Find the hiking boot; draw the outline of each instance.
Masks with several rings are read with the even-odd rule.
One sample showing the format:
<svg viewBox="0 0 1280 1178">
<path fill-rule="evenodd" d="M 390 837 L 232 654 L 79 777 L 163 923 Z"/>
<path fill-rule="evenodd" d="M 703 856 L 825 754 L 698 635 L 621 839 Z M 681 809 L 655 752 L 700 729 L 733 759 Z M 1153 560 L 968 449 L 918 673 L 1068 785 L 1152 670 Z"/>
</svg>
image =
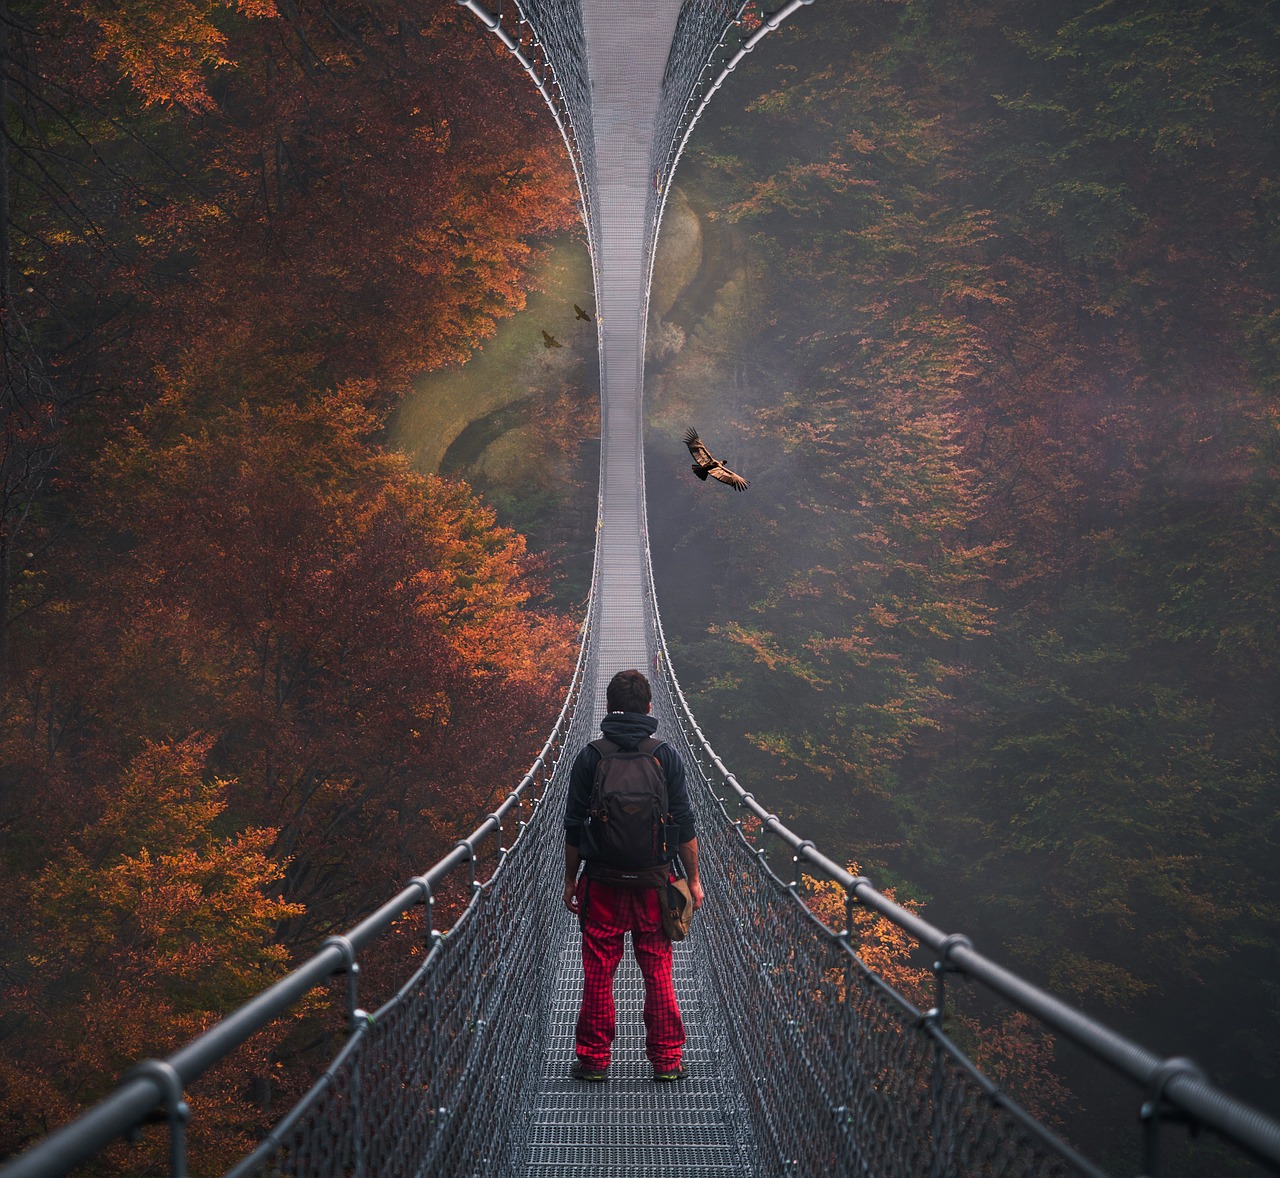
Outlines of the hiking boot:
<svg viewBox="0 0 1280 1178">
<path fill-rule="evenodd" d="M 660 1069 L 655 1068 L 653 1079 L 657 1082 L 672 1082 L 681 1080 L 687 1077 L 688 1071 L 683 1064 L 677 1064 L 672 1067 Z"/>
<path fill-rule="evenodd" d="M 608 1077 L 608 1068 L 601 1068 L 587 1063 L 579 1058 L 571 1066 L 570 1075 L 572 1079 L 594 1082 L 606 1081 Z"/>
</svg>

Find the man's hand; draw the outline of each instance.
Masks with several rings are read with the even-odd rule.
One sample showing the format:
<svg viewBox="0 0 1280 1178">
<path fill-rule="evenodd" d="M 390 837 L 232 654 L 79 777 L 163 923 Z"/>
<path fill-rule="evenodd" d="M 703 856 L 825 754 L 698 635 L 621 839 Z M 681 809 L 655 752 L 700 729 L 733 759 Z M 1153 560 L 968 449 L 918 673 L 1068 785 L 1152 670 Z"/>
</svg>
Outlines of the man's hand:
<svg viewBox="0 0 1280 1178">
<path fill-rule="evenodd" d="M 576 883 L 580 859 L 578 848 L 566 842 L 564 865 L 564 884 L 563 901 L 566 908 L 576 916 L 579 912 L 579 907 L 576 895 Z"/>
<path fill-rule="evenodd" d="M 698 844 L 696 837 L 680 846 L 678 852 L 682 864 L 685 870 L 685 875 L 694 904 L 695 912 L 702 907 L 704 900 L 704 894 L 700 879 L 698 863 Z"/>
</svg>

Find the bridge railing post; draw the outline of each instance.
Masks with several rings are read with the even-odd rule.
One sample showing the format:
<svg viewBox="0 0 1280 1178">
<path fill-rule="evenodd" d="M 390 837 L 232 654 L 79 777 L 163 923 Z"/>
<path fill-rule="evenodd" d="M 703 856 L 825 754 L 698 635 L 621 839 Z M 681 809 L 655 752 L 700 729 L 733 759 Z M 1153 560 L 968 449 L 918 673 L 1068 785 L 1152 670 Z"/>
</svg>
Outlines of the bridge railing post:
<svg viewBox="0 0 1280 1178">
<path fill-rule="evenodd" d="M 947 1014 L 946 999 L 946 974 L 960 971 L 950 960 L 951 953 L 958 947 L 973 948 L 969 938 L 961 934 L 953 934 L 946 937 L 939 948 L 939 954 L 932 967 L 935 978 L 935 1005 L 923 1015 L 923 1021 L 934 1042 L 934 1055 L 930 1102 L 931 1120 L 931 1137 L 933 1152 L 931 1178 L 943 1178 L 952 1171 L 949 1162 L 949 1148 L 944 1112 L 947 1052 L 942 1039 Z"/>
<path fill-rule="evenodd" d="M 408 886 L 416 887 L 421 891 L 424 908 L 426 930 L 425 939 L 426 950 L 429 954 L 442 938 L 442 934 L 434 927 L 434 916 L 435 900 L 433 887 L 429 879 L 425 876 L 412 877 Z"/>
<path fill-rule="evenodd" d="M 801 879 L 802 873 L 800 865 L 806 849 L 815 847 L 814 841 L 805 839 L 794 848 L 792 859 L 793 870 L 792 874 L 793 878 L 788 886 L 793 896 L 803 904 L 803 899 L 801 895 Z"/>
<path fill-rule="evenodd" d="M 359 968 L 353 943 L 347 936 L 331 936 L 322 943 L 322 948 L 337 947 L 343 955 L 343 964 L 339 971 L 346 976 L 346 1006 L 348 1029 L 353 1031 L 367 1016 L 358 1006 L 358 986 Z"/>
<path fill-rule="evenodd" d="M 343 964 L 339 972 L 346 976 L 346 1008 L 348 1034 L 354 1034 L 370 1021 L 370 1016 L 358 1007 L 358 991 L 359 967 L 353 942 L 347 936 L 338 935 L 327 938 L 321 948 L 337 947 L 343 955 Z M 361 1068 L 353 1068 L 351 1080 L 351 1114 L 353 1123 L 360 1124 L 364 1101 Z M 362 1178 L 365 1172 L 365 1142 L 363 1133 L 355 1133 L 353 1137 L 354 1167 L 353 1178 Z"/>
<path fill-rule="evenodd" d="M 121 1079 L 121 1085 L 133 1079 L 148 1078 L 157 1084 L 162 1094 L 163 1118 L 169 1127 L 170 1178 L 187 1178 L 187 1152 L 186 1129 L 190 1119 L 190 1108 L 185 1099 L 182 1080 L 175 1068 L 165 1060 L 151 1059 L 142 1062 L 130 1069 Z M 131 1140 L 136 1140 L 140 1130 L 135 1130 L 129 1135 Z"/>
<path fill-rule="evenodd" d="M 468 884 L 470 896 L 474 896 L 481 886 L 477 883 L 476 866 L 476 849 L 470 839 L 460 839 L 455 844 L 455 849 L 465 850 L 467 855 L 469 879 Z M 497 821 L 499 832 L 501 831 L 501 824 L 496 815 L 491 813 L 486 818 Z"/>
<path fill-rule="evenodd" d="M 1164 1060 L 1156 1069 L 1151 1081 L 1149 1097 L 1142 1105 L 1139 1114 L 1143 1135 L 1143 1166 L 1142 1178 L 1160 1178 L 1160 1143 L 1162 1125 L 1167 1122 L 1189 1123 L 1189 1118 L 1171 1105 L 1165 1099 L 1165 1088 L 1175 1076 L 1186 1076 L 1202 1081 L 1206 1080 L 1203 1071 L 1186 1057 L 1173 1057 Z"/>
</svg>

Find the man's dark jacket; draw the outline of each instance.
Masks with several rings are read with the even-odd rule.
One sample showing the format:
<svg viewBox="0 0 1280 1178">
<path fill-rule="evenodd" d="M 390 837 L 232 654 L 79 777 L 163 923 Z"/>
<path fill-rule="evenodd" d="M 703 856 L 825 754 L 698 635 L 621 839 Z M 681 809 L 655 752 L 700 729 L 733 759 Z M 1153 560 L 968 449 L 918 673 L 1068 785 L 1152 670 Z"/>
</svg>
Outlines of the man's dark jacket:
<svg viewBox="0 0 1280 1178">
<path fill-rule="evenodd" d="M 595 772 L 601 758 L 600 751 L 588 743 L 579 753 L 572 768 L 564 823 L 567 844 L 577 848 L 580 843 L 582 826 L 588 815 Z M 664 771 L 668 797 L 668 808 L 679 831 L 678 841 L 681 846 L 695 837 L 694 814 L 689 800 L 684 765 L 678 753 L 670 744 L 664 743 L 655 754 Z M 629 712 L 610 712 L 601 722 L 602 735 L 624 750 L 634 750 L 644 738 L 655 735 L 658 723 L 652 715 Z"/>
</svg>

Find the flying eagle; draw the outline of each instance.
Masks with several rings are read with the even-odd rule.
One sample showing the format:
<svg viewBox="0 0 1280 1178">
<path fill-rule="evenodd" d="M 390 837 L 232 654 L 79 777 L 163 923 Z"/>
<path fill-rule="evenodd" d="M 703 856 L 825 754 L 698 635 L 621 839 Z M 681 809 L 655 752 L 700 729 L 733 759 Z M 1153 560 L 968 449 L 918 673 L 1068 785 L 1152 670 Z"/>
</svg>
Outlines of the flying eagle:
<svg viewBox="0 0 1280 1178">
<path fill-rule="evenodd" d="M 695 429 L 689 428 L 682 437 L 694 460 L 693 471 L 703 482 L 709 476 L 740 491 L 745 490 L 749 485 L 748 481 L 725 466 L 719 460 L 712 456 L 700 439 Z"/>
<path fill-rule="evenodd" d="M 587 322 L 591 322 L 591 316 L 576 303 L 572 306 L 575 312 L 575 318 L 578 320 L 583 320 Z"/>
<path fill-rule="evenodd" d="M 542 330 L 543 343 L 545 348 L 549 349 L 563 346 L 556 338 L 545 330 Z"/>
</svg>

